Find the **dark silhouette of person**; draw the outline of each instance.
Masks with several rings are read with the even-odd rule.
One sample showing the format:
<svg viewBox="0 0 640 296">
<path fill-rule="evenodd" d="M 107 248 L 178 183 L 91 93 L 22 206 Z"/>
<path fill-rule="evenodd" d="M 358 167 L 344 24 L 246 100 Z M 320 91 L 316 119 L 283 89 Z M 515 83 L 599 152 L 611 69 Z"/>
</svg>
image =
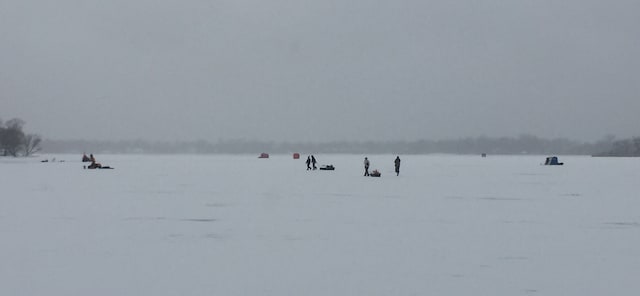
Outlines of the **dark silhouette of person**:
<svg viewBox="0 0 640 296">
<path fill-rule="evenodd" d="M 314 156 L 312 154 L 311 156 L 311 161 L 313 168 L 313 170 L 316 170 L 317 169 L 316 164 L 317 162 Z"/>
<path fill-rule="evenodd" d="M 100 163 L 96 162 L 95 158 L 94 158 L 93 154 L 90 155 L 91 163 L 88 167 L 90 169 L 102 168 L 102 165 Z"/>
<path fill-rule="evenodd" d="M 400 166 L 400 164 L 401 160 L 400 160 L 399 156 L 397 156 L 394 162 L 395 166 L 395 171 L 398 177 L 399 174 Z"/>
<path fill-rule="evenodd" d="M 368 171 L 370 164 L 370 163 L 367 157 L 365 157 L 364 160 L 364 170 L 365 168 L 364 176 L 369 176 L 369 172 Z"/>
<path fill-rule="evenodd" d="M 309 155 L 306 161 L 307 169 L 307 170 L 311 170 L 310 163 L 311 165 L 311 159 Z"/>
</svg>

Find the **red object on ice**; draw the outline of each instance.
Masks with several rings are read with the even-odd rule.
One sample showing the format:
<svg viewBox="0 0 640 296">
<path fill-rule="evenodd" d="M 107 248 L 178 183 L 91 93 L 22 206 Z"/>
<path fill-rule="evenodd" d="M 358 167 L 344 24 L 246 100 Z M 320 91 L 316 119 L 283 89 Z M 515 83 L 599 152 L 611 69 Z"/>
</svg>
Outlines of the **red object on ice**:
<svg viewBox="0 0 640 296">
<path fill-rule="evenodd" d="M 265 153 L 261 153 L 259 157 L 257 158 L 269 158 L 269 154 Z"/>
<path fill-rule="evenodd" d="M 300 158 L 300 154 L 298 153 L 294 153 L 293 155 L 293 159 L 299 159 Z"/>
</svg>

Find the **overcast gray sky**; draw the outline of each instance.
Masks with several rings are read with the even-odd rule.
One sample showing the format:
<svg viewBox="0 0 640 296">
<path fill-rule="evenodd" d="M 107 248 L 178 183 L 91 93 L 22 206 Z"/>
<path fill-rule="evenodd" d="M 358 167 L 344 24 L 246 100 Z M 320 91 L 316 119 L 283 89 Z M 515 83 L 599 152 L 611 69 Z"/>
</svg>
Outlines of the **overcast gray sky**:
<svg viewBox="0 0 640 296">
<path fill-rule="evenodd" d="M 454 1 L 402 0 L 108 0 L 0 0 L 0 119 L 19 117 L 27 121 L 26 129 L 52 139 L 110 139 L 189 140 L 246 139 L 302 141 L 313 140 L 402 140 L 454 138 L 472 136 L 516 136 L 523 133 L 592 141 L 610 133 L 623 137 L 640 135 L 640 0 L 458 0 Z"/>
</svg>

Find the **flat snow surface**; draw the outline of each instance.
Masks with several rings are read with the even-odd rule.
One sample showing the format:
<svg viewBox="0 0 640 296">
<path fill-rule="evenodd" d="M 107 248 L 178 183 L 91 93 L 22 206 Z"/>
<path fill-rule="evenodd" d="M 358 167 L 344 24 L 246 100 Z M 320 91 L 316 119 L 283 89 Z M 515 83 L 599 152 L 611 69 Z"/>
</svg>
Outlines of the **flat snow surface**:
<svg viewBox="0 0 640 296">
<path fill-rule="evenodd" d="M 97 155 L 98 161 L 115 170 L 85 170 L 77 155 L 44 155 L 37 158 L 20 159 L 0 158 L 0 295 L 154 295 L 582 295 L 637 295 L 640 285 L 640 158 L 596 158 L 577 156 L 559 157 L 565 166 L 542 166 L 545 156 L 498 156 L 402 155 L 401 176 L 393 174 L 394 155 L 369 155 L 372 169 L 380 169 L 382 178 L 363 178 L 363 155 L 316 155 L 320 164 L 334 164 L 336 171 L 305 171 L 305 154 L 299 161 L 286 154 L 260 160 L 255 155 L 181 156 Z M 40 159 L 56 157 L 56 162 L 40 163 Z"/>
</svg>

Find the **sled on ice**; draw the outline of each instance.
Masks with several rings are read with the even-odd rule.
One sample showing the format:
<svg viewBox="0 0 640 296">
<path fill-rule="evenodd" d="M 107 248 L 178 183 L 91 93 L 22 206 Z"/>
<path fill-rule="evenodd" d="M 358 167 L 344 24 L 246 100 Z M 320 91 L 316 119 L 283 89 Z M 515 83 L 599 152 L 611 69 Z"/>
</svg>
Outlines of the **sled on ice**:
<svg viewBox="0 0 640 296">
<path fill-rule="evenodd" d="M 322 170 L 335 170 L 335 167 L 332 165 L 323 165 L 322 167 L 321 165 L 319 169 Z"/>
</svg>

